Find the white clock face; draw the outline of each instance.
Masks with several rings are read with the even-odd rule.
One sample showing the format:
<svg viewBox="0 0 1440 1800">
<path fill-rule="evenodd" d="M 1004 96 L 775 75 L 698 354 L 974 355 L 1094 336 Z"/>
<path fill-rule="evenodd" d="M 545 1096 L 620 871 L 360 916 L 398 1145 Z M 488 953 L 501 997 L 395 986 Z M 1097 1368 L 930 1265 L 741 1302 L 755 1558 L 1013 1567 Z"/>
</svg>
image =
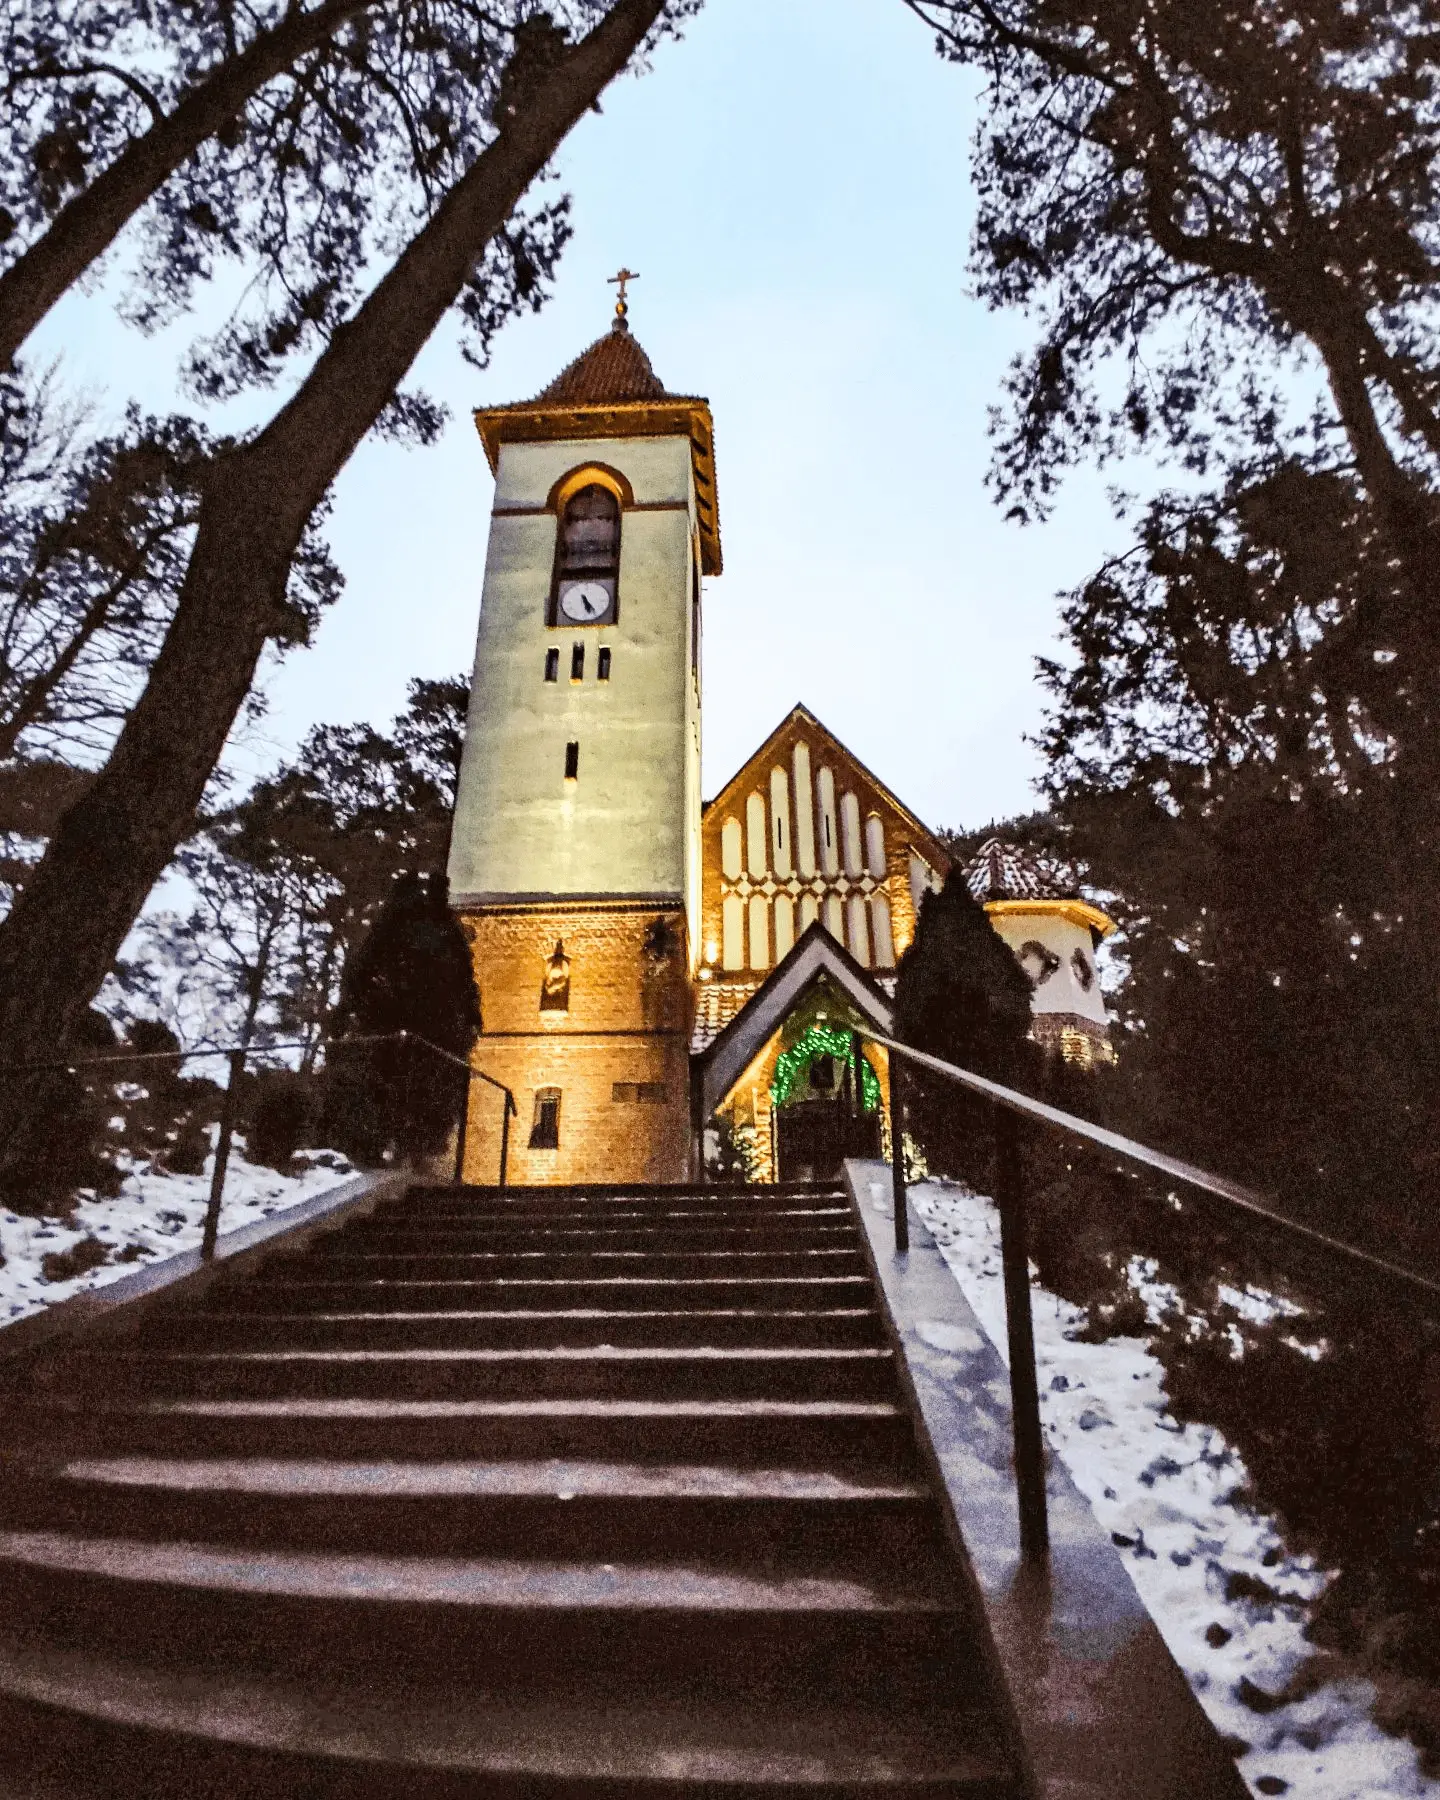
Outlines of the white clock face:
<svg viewBox="0 0 1440 1800">
<path fill-rule="evenodd" d="M 562 586 L 559 595 L 559 610 L 565 619 L 578 623 L 596 622 L 608 614 L 612 604 L 612 595 L 608 583 L 598 579 L 571 581 Z"/>
</svg>

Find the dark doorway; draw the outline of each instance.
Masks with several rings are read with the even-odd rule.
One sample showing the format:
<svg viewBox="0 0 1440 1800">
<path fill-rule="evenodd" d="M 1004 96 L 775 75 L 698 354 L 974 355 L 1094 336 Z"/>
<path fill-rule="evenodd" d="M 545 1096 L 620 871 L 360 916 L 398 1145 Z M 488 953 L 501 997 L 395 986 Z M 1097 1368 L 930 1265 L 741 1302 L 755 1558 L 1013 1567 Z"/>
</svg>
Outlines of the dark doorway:
<svg viewBox="0 0 1440 1800">
<path fill-rule="evenodd" d="M 881 1156 L 881 1115 L 878 1109 L 860 1114 L 841 1100 L 818 1099 L 798 1101 L 779 1107 L 775 1114 L 777 1139 L 778 1177 L 781 1181 L 828 1181 L 838 1179 L 844 1159 L 851 1157 L 875 1159 Z"/>
</svg>

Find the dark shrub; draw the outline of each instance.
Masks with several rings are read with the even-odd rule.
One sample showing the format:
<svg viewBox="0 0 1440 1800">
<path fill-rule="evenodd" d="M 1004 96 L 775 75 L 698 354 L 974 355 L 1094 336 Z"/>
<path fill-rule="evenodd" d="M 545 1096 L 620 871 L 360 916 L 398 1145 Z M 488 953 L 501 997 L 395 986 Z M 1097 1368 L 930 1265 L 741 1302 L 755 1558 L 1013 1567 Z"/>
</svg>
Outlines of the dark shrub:
<svg viewBox="0 0 1440 1800">
<path fill-rule="evenodd" d="M 29 1088 L 27 1114 L 9 1150 L 0 1200 L 17 1212 L 32 1216 L 67 1215 L 80 1188 L 107 1193 L 118 1192 L 119 1175 L 108 1153 L 107 1136 L 114 1072 L 108 1065 L 95 1066 L 93 1059 L 114 1051 L 118 1043 L 116 1029 L 106 1016 L 92 1009 L 79 1021 L 67 1052 L 74 1060 L 72 1068 L 37 1072 Z"/>
<path fill-rule="evenodd" d="M 168 1060 L 154 1064 L 154 1068 L 167 1071 L 178 1067 L 178 1053 L 181 1047 L 176 1034 L 161 1021 L 142 1018 L 130 1022 L 127 1031 L 128 1045 L 140 1056 L 165 1056 Z M 176 1057 L 174 1063 L 169 1060 L 170 1056 Z"/>
<path fill-rule="evenodd" d="M 713 1117 L 707 1132 L 707 1140 L 713 1143 L 713 1149 L 707 1161 L 706 1178 L 716 1183 L 746 1185 L 755 1180 L 753 1143 L 740 1134 L 731 1116 L 720 1114 Z"/>
<path fill-rule="evenodd" d="M 41 1278 L 48 1282 L 62 1282 L 74 1279 L 108 1261 L 109 1252 L 106 1246 L 92 1236 L 85 1236 L 67 1251 L 47 1253 L 41 1260 Z"/>
<path fill-rule="evenodd" d="M 291 1070 L 264 1071 L 254 1078 L 249 1099 L 246 1150 L 249 1161 L 278 1169 L 287 1168 L 298 1149 L 311 1140 L 318 1113 L 318 1097 L 313 1079 Z"/>
<path fill-rule="evenodd" d="M 166 1169 L 173 1174 L 196 1175 L 203 1173 L 206 1159 L 210 1152 L 209 1138 L 199 1113 L 195 1112 L 188 1115 L 180 1121 L 175 1139 L 162 1154 L 161 1159 Z"/>
</svg>

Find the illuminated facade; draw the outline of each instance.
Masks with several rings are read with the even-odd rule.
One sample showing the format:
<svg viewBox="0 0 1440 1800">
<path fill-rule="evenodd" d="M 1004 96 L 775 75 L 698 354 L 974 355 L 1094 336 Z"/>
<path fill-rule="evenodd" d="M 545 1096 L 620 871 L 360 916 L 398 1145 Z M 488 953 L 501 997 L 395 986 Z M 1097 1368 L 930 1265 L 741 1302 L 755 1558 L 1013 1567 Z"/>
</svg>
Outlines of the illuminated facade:
<svg viewBox="0 0 1440 1800">
<path fill-rule="evenodd" d="M 474 1064 L 514 1091 L 520 1112 L 510 1133 L 510 1178 L 520 1183 L 679 1182 L 697 1174 L 708 1122 L 720 1113 L 746 1130 L 757 1174 L 773 1174 L 778 1140 L 771 1119 L 777 1066 L 792 1139 L 785 1172 L 796 1173 L 806 1106 L 848 1096 L 860 1144 L 873 1140 L 889 1097 L 884 1052 L 871 1051 L 863 1068 L 833 1054 L 855 1024 L 887 1030 L 894 966 L 913 937 L 921 898 L 950 871 L 945 847 L 805 707 L 797 707 L 707 807 L 700 795 L 702 579 L 722 572 L 711 415 L 705 399 L 668 393 L 630 332 L 622 301 L 613 327 L 532 402 L 481 409 L 475 420 L 497 481 L 449 869 L 450 896 L 472 946 L 485 1021 Z M 475 1083 L 467 1141 L 467 1175 L 493 1179 L 500 1120 L 493 1089 Z"/>
</svg>

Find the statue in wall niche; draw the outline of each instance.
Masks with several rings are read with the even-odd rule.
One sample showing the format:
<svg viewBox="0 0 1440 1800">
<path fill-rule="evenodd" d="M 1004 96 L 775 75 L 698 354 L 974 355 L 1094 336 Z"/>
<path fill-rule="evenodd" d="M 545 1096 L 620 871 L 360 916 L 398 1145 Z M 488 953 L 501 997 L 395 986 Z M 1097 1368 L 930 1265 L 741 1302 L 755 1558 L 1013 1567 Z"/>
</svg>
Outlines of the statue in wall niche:
<svg viewBox="0 0 1440 1800">
<path fill-rule="evenodd" d="M 645 1025 L 651 1029 L 675 1028 L 680 1022 L 678 1008 L 678 984 L 670 978 L 679 944 L 677 935 L 671 923 L 662 915 L 651 920 L 643 941 L 641 1005 Z"/>
<path fill-rule="evenodd" d="M 570 1000 L 570 963 L 564 952 L 563 940 L 557 942 L 555 949 L 545 968 L 540 1001 L 540 1012 L 568 1012 Z"/>
<path fill-rule="evenodd" d="M 677 949 L 676 935 L 669 921 L 662 916 L 657 916 L 648 927 L 644 943 L 645 956 L 650 964 L 661 965 L 668 963 Z"/>
</svg>

